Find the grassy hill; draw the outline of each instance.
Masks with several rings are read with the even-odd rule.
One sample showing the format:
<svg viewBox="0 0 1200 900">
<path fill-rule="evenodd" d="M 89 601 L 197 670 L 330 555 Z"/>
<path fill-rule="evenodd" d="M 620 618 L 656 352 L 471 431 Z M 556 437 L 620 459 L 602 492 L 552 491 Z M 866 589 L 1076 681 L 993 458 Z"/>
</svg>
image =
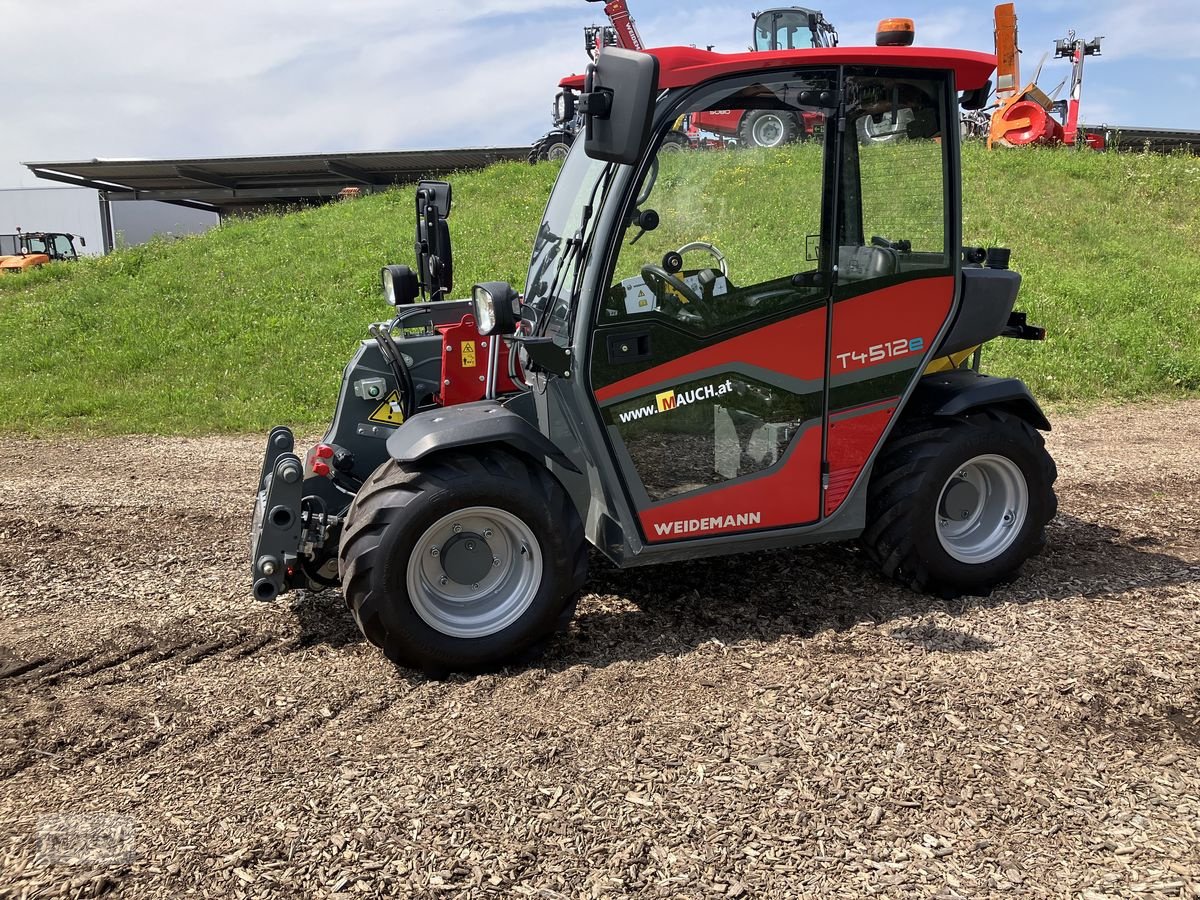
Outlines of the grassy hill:
<svg viewBox="0 0 1200 900">
<path fill-rule="evenodd" d="M 229 223 L 205 235 L 129 249 L 104 257 L 0 279 L 0 431 L 28 433 L 80 430 L 112 433 L 258 431 L 278 422 L 316 428 L 330 416 L 342 367 L 368 322 L 387 316 L 376 278 L 381 264 L 412 261 L 412 191 L 405 189 L 312 210 Z M 989 153 L 970 147 L 965 155 L 965 241 L 1010 247 L 1026 281 L 1019 306 L 1051 331 L 1047 345 L 996 341 L 985 354 L 988 370 L 1022 376 L 1041 399 L 1062 404 L 1200 392 L 1200 159 L 1037 150 Z M 523 287 L 530 244 L 557 167 L 508 164 L 453 179 L 456 204 L 452 218 L 458 295 L 464 295 L 473 281 L 503 279 Z"/>
</svg>

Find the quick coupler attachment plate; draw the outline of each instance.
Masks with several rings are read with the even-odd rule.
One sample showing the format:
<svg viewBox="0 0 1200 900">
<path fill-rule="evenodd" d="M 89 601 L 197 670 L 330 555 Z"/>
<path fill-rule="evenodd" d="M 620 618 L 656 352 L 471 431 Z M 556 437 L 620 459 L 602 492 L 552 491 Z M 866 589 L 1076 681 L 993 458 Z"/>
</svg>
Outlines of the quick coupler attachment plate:
<svg viewBox="0 0 1200 900">
<path fill-rule="evenodd" d="M 285 450 L 284 431 L 287 445 L 293 441 L 288 429 L 274 429 L 269 439 L 263 479 L 257 497 L 252 531 L 251 568 L 254 595 L 257 600 L 269 601 L 286 591 L 289 568 L 295 566 L 300 551 L 303 527 L 301 512 L 304 474 L 302 461 L 289 448 Z"/>
</svg>

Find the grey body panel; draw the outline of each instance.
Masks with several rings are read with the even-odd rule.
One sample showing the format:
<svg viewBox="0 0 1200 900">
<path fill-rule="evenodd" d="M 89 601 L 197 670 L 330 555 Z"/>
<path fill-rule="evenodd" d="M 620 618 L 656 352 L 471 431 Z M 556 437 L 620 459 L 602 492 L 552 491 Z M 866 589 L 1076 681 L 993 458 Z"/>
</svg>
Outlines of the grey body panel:
<svg viewBox="0 0 1200 900">
<path fill-rule="evenodd" d="M 1005 409 L 1021 417 L 1040 430 L 1051 431 L 1051 424 L 1025 384 L 1017 379 L 985 375 L 969 370 L 958 369 L 926 376 L 920 380 L 909 404 L 908 414 L 929 417 L 944 417 L 959 416 L 978 408 L 991 407 Z"/>
<path fill-rule="evenodd" d="M 565 467 L 572 467 L 570 460 L 554 443 L 525 418 L 495 401 L 485 400 L 425 411 L 414 416 L 388 438 L 385 448 L 391 458 L 403 463 L 416 462 L 433 454 L 458 448 L 488 444 L 503 444 L 537 460 L 550 459 Z"/>
<path fill-rule="evenodd" d="M 978 346 L 1000 335 L 1009 321 L 1021 285 L 1021 276 L 1016 272 L 1005 269 L 965 268 L 962 272 L 962 297 L 960 307 L 949 332 L 936 351 L 938 356 L 953 354 Z"/>
</svg>

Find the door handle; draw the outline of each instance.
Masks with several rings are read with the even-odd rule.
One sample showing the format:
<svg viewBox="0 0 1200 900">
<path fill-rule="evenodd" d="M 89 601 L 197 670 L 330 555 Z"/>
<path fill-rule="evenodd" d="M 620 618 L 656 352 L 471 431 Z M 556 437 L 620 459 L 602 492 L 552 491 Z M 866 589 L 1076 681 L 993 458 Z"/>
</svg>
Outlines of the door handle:
<svg viewBox="0 0 1200 900">
<path fill-rule="evenodd" d="M 650 359 L 652 355 L 650 333 L 645 331 L 608 334 L 607 339 L 608 358 L 610 363 L 630 363 Z"/>
</svg>

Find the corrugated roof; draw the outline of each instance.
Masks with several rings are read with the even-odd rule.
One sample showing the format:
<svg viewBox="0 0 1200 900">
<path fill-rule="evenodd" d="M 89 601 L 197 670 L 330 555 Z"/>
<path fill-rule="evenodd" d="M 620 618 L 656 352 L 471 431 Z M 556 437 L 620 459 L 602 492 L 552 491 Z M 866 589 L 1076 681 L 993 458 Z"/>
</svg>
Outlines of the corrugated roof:
<svg viewBox="0 0 1200 900">
<path fill-rule="evenodd" d="M 348 186 L 374 190 L 458 171 L 479 169 L 500 161 L 526 159 L 528 147 L 445 150 L 337 153 L 276 156 L 164 159 L 97 159 L 80 161 L 23 163 L 39 178 L 105 191 L 111 200 L 150 199 L 214 209 L 327 200 Z"/>
</svg>

